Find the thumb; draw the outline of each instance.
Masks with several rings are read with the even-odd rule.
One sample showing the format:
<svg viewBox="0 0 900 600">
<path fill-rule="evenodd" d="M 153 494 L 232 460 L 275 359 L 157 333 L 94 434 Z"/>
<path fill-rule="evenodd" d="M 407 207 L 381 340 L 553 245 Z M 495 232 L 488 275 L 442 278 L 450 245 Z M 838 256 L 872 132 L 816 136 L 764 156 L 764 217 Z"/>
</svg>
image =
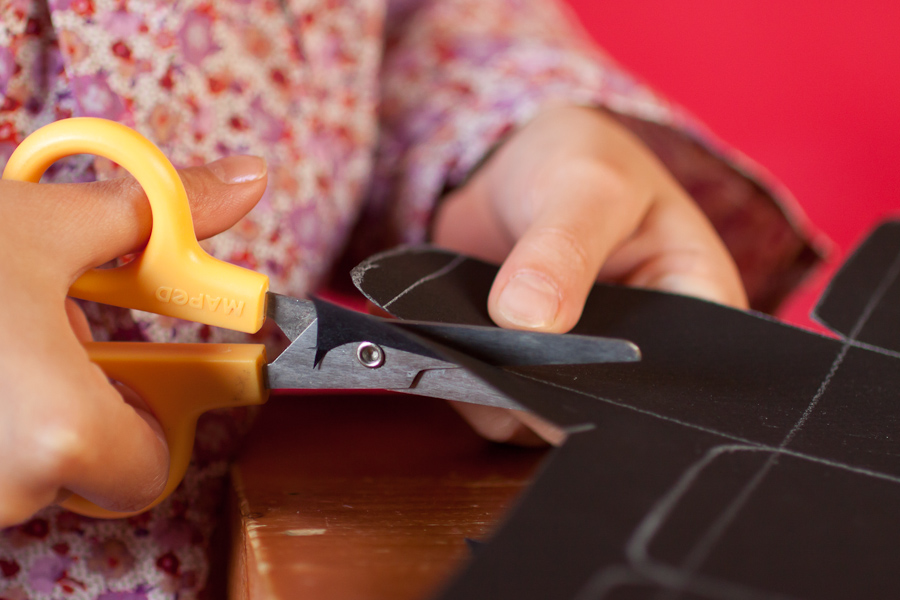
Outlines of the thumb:
<svg viewBox="0 0 900 600">
<path fill-rule="evenodd" d="M 131 176 L 106 181 L 82 184 L 40 184 L 38 188 L 45 207 L 52 207 L 58 223 L 61 210 L 67 216 L 57 238 L 61 251 L 58 255 L 65 258 L 72 273 L 79 273 L 141 248 L 149 239 L 153 220 L 149 202 L 139 183 Z M 178 172 L 188 195 L 197 239 L 209 237 L 229 228 L 248 212 L 260 199 L 266 187 L 267 171 L 264 159 L 252 156 L 229 156 L 203 166 L 183 169 Z"/>
<path fill-rule="evenodd" d="M 579 320 L 586 299 L 602 266 L 610 254 L 635 227 L 640 220 L 645 203 L 620 201 L 615 186 L 602 187 L 602 179 L 598 184 L 582 185 L 574 181 L 560 187 L 558 201 L 547 200 L 517 241 L 498 272 L 489 295 L 488 308 L 492 319 L 502 327 L 536 330 L 561 333 L 570 330 Z M 597 194 L 598 189 L 609 192 Z"/>
</svg>

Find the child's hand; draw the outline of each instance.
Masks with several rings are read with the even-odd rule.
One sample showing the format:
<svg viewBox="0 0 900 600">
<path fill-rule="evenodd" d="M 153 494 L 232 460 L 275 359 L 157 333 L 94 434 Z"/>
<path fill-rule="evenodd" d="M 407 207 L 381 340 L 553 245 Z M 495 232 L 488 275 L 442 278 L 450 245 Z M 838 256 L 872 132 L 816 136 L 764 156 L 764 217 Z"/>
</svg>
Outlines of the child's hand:
<svg viewBox="0 0 900 600">
<path fill-rule="evenodd" d="M 0 180 L 0 340 L 0 503 L 0 527 L 19 522 L 73 491 L 106 508 L 122 511 L 140 509 L 160 494 L 167 479 L 168 451 L 158 423 L 135 394 L 114 388 L 99 369 L 89 362 L 79 340 L 91 339 L 87 323 L 78 306 L 65 298 L 69 286 L 81 273 L 141 247 L 148 239 L 152 222 L 149 205 L 139 185 L 130 178 L 90 184 L 34 184 Z M 180 172 L 191 202 L 197 235 L 206 238 L 230 227 L 258 201 L 266 187 L 266 163 L 256 157 L 232 157 Z"/>
<path fill-rule="evenodd" d="M 562 107 L 546 111 L 506 141 L 465 186 L 448 196 L 434 219 L 433 240 L 440 245 L 502 264 L 489 296 L 489 312 L 496 323 L 504 327 L 564 333 L 576 324 L 593 282 L 602 280 L 696 296 L 744 309 L 748 305 L 737 269 L 715 230 L 691 199 L 653 155 L 639 140 L 603 111 L 585 108 Z M 527 437 L 518 420 L 508 412 L 467 404 L 456 407 L 489 439 L 526 441 Z"/>
</svg>

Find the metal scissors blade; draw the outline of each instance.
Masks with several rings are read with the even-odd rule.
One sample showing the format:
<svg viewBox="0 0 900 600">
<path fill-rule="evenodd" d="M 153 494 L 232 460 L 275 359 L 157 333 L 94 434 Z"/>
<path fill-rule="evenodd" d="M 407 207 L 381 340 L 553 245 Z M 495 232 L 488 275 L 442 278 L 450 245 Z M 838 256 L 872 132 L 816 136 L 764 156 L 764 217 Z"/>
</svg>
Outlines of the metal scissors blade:
<svg viewBox="0 0 900 600">
<path fill-rule="evenodd" d="M 556 364 L 589 364 L 640 361 L 640 352 L 636 345 L 626 340 L 568 334 L 564 335 L 501 329 L 497 328 L 392 320 L 350 311 L 319 300 L 310 301 L 269 293 L 267 313 L 293 342 L 266 370 L 270 389 L 382 389 L 486 405 L 518 409 L 522 407 L 447 358 L 442 348 L 463 353 L 492 365 L 502 367 Z"/>
</svg>

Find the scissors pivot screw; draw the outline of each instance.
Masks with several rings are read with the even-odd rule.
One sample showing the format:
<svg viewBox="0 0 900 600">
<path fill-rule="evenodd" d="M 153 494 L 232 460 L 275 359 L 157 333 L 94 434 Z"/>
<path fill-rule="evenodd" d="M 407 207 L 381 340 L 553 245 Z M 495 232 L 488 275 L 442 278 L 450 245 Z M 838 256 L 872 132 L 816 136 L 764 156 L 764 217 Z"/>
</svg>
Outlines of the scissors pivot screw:
<svg viewBox="0 0 900 600">
<path fill-rule="evenodd" d="M 382 366 L 385 361 L 385 354 L 381 347 L 371 342 L 362 342 L 357 349 L 357 359 L 365 367 L 374 369 Z"/>
</svg>

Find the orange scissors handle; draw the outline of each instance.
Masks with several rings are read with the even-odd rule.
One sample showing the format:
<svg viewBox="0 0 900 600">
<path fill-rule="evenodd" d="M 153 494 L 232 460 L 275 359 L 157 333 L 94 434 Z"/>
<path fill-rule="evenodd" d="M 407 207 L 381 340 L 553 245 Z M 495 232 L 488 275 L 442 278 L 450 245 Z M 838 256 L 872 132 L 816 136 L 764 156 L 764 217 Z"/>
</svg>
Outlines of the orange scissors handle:
<svg viewBox="0 0 900 600">
<path fill-rule="evenodd" d="M 145 250 L 133 261 L 119 268 L 89 270 L 70 287 L 70 296 L 175 317 L 245 332 L 257 332 L 265 320 L 267 276 L 220 261 L 207 254 L 196 241 L 187 194 L 176 170 L 158 148 L 134 130 L 115 122 L 94 118 L 73 118 L 52 123 L 33 133 L 22 142 L 9 159 L 2 178 L 36 183 L 55 160 L 74 154 L 92 154 L 106 157 L 128 170 L 142 186 L 150 203 L 154 225 Z M 213 408 L 265 403 L 268 394 L 264 381 L 265 352 L 263 345 L 203 344 L 93 343 L 85 344 L 90 358 L 110 377 L 129 386 L 145 400 L 164 429 L 170 451 L 170 468 L 166 491 L 146 509 L 162 501 L 181 482 L 190 460 L 198 415 Z M 99 507 L 76 495 L 62 505 L 86 516 L 109 518 L 128 516 L 135 513 L 116 513 Z"/>
<path fill-rule="evenodd" d="M 107 376 L 128 386 L 144 399 L 163 428 L 170 454 L 168 479 L 163 493 L 149 505 L 138 511 L 127 513 L 115 512 L 99 507 L 76 494 L 61 504 L 76 513 L 97 518 L 122 518 L 143 512 L 158 504 L 171 494 L 182 480 L 190 462 L 198 416 L 212 409 L 262 404 L 269 398 L 263 375 L 266 362 L 265 347 L 260 344 L 181 344 L 130 342 L 90 342 L 85 344 L 90 360 L 99 366 Z"/>
<path fill-rule="evenodd" d="M 175 168 L 155 145 L 132 129 L 112 121 L 95 118 L 73 118 L 52 123 L 32 133 L 17 147 L 5 167 L 3 178 L 37 183 L 50 165 L 61 158 L 75 154 L 92 154 L 102 156 L 119 164 L 133 175 L 146 192 L 152 210 L 153 228 L 145 250 L 132 262 L 114 269 L 95 269 L 86 273 L 74 283 L 70 290 L 71 296 L 126 308 L 137 309 L 249 333 L 258 332 L 265 319 L 265 299 L 269 279 L 264 275 L 213 258 L 201 248 L 195 236 L 187 194 Z"/>
</svg>

